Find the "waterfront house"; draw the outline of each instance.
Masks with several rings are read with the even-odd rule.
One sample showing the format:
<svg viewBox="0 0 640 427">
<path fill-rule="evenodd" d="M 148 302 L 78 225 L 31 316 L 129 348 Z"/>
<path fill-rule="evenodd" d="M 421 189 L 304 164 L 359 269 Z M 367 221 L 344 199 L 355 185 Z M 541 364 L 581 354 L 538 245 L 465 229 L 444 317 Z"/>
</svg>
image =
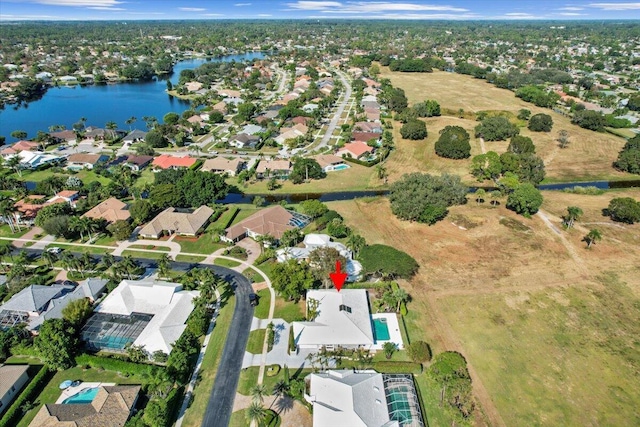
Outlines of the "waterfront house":
<svg viewBox="0 0 640 427">
<path fill-rule="evenodd" d="M 164 154 L 160 156 L 155 158 L 152 163 L 152 167 L 156 170 L 187 168 L 191 167 L 192 165 L 196 163 L 197 159 L 188 156 L 178 157 Z"/>
<path fill-rule="evenodd" d="M 244 167 L 245 163 L 242 159 L 236 158 L 227 159 L 223 157 L 215 157 L 215 158 L 206 160 L 203 164 L 200 170 L 204 172 L 209 171 L 215 173 L 225 173 L 231 176 L 234 176 L 240 172 Z"/>
<path fill-rule="evenodd" d="M 72 170 L 77 170 L 86 169 L 91 170 L 100 163 L 104 163 L 109 160 L 109 156 L 102 154 L 79 153 L 70 155 L 67 159 L 67 169 Z"/>
<path fill-rule="evenodd" d="M 278 205 L 261 210 L 225 230 L 225 231 L 220 237 L 224 242 L 234 243 L 248 236 L 254 239 L 259 237 L 268 235 L 277 240 L 280 239 L 285 231 L 306 226 L 309 222 L 310 218 L 306 216 L 286 209 Z"/>
</svg>

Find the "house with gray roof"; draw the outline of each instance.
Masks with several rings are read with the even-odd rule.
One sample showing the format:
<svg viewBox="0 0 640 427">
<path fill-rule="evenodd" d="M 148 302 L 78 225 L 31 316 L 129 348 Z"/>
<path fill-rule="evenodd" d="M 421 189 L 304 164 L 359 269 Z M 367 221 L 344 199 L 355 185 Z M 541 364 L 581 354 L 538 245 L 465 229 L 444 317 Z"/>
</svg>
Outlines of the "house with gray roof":
<svg viewBox="0 0 640 427">
<path fill-rule="evenodd" d="M 125 143 L 129 143 L 129 144 L 140 141 L 143 141 L 146 136 L 147 132 L 141 130 L 135 129 L 127 134 L 123 139 L 124 144 Z"/>
<path fill-rule="evenodd" d="M 19 394 L 23 386 L 27 383 L 29 378 L 27 372 L 30 365 L 0 365 L 0 414 L 7 410 L 11 403 Z"/>
<path fill-rule="evenodd" d="M 0 306 L 0 328 L 7 328 L 20 323 L 26 323 L 29 330 L 35 331 L 48 318 L 58 318 L 62 317 L 61 312 L 63 307 L 67 305 L 72 299 L 65 298 L 74 290 L 74 286 L 70 285 L 55 284 L 49 286 L 35 285 L 31 285 L 25 288 L 16 294 L 8 301 Z"/>
</svg>

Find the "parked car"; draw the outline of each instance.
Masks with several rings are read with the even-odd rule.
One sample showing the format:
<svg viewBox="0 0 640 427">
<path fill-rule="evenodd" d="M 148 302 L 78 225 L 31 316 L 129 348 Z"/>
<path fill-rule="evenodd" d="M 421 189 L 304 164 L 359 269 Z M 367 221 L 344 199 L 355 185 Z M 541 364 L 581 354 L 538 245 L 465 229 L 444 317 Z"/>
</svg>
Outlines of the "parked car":
<svg viewBox="0 0 640 427">
<path fill-rule="evenodd" d="M 255 307 L 256 306 L 258 305 L 259 299 L 258 301 L 258 297 L 255 293 L 251 293 L 249 296 L 249 300 L 251 305 Z"/>
<path fill-rule="evenodd" d="M 61 253 L 62 251 L 63 250 L 59 247 L 51 247 L 46 249 L 47 252 L 57 255 Z"/>
</svg>

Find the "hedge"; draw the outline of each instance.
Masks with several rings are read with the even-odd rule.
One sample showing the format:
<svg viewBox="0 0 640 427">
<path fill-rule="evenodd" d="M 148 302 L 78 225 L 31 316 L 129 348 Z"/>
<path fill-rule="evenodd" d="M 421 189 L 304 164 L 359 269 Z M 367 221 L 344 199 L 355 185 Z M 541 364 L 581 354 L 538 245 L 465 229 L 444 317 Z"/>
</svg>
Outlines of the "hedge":
<svg viewBox="0 0 640 427">
<path fill-rule="evenodd" d="M 422 373 L 422 365 L 418 363 L 411 362 L 391 361 L 379 361 L 373 363 L 373 367 L 377 372 L 384 373 Z"/>
<path fill-rule="evenodd" d="M 194 164 L 189 167 L 189 170 L 196 170 L 200 168 L 204 162 L 204 160 L 202 159 L 198 159 Z"/>
<path fill-rule="evenodd" d="M 147 371 L 150 365 L 148 364 L 140 364 L 117 359 L 109 357 L 103 357 L 84 354 L 76 357 L 76 364 L 79 366 L 89 366 L 95 369 L 100 369 L 117 372 L 128 375 L 140 375 Z"/>
<path fill-rule="evenodd" d="M 343 159 L 349 162 L 365 166 L 366 167 L 371 167 L 383 161 L 388 155 L 384 157 L 384 158 L 379 156 L 375 159 L 371 161 L 364 161 L 347 156 L 343 157 Z M 390 151 L 389 149 L 388 154 Z"/>
<path fill-rule="evenodd" d="M 38 358 L 40 358 L 40 354 L 38 350 L 32 345 L 28 346 L 21 344 L 13 346 L 10 350 L 12 355 L 28 356 Z"/>
<path fill-rule="evenodd" d="M 0 421 L 0 427 L 4 427 L 15 426 L 23 414 L 21 407 L 28 401 L 38 396 L 44 387 L 44 386 L 51 378 L 54 372 L 45 366 L 40 369 L 40 370 L 33 378 L 29 384 L 13 403 L 9 408 Z"/>
<path fill-rule="evenodd" d="M 231 208 L 234 210 L 229 216 L 229 219 L 223 228 L 225 229 L 231 226 L 231 225 L 235 219 L 240 210 L 238 207 Z"/>
</svg>

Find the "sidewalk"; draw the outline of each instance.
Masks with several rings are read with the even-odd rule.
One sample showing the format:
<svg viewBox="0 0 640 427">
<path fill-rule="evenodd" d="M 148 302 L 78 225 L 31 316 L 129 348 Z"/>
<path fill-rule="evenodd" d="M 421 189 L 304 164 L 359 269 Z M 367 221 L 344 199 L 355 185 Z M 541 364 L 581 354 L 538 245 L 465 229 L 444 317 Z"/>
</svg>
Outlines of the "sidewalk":
<svg viewBox="0 0 640 427">
<path fill-rule="evenodd" d="M 34 226 L 33 228 L 23 235 L 20 239 L 25 239 L 23 240 L 14 240 L 12 244 L 15 248 L 20 248 L 24 247 L 25 243 L 27 243 L 26 240 L 36 239 L 35 238 L 36 235 L 44 233 L 44 231 L 41 227 Z"/>
</svg>

